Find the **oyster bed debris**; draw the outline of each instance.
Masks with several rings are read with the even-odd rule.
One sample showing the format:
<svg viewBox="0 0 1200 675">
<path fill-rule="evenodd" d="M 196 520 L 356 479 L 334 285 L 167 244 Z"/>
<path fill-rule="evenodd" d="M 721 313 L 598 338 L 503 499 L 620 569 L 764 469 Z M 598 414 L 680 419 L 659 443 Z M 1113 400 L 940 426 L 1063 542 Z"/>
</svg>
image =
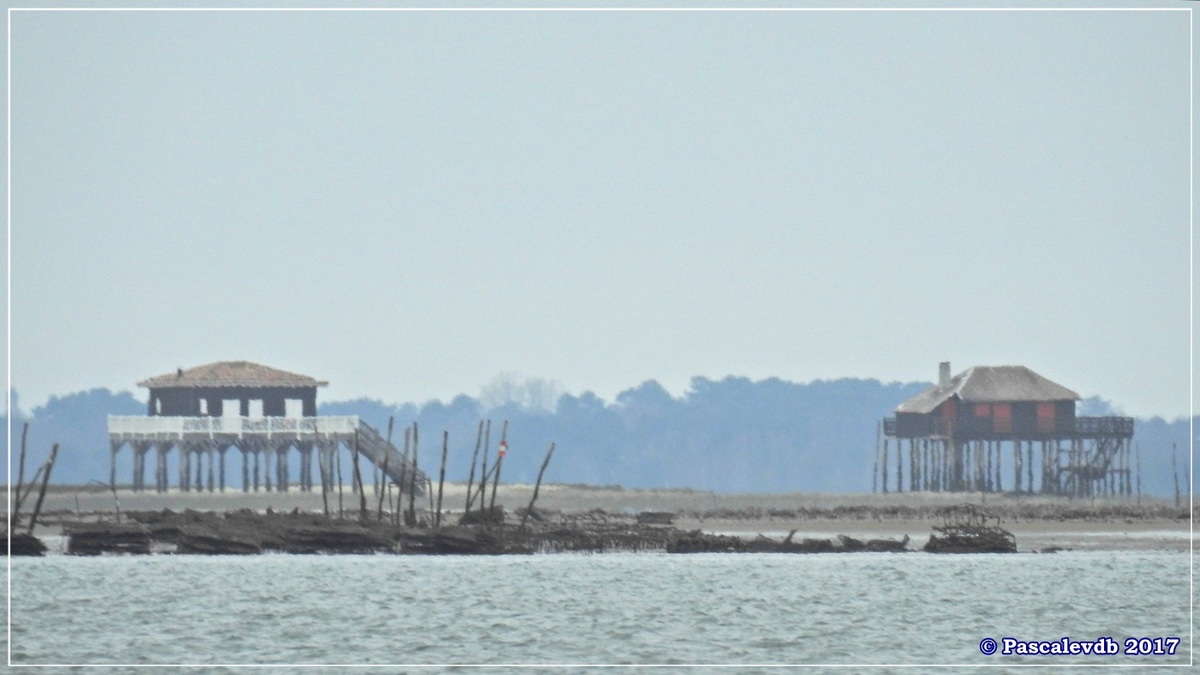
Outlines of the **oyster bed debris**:
<svg viewBox="0 0 1200 675">
<path fill-rule="evenodd" d="M 974 505 L 965 505 L 945 509 L 942 515 L 942 524 L 932 528 L 932 534 L 922 550 L 933 553 L 1017 553 L 1015 537 L 1010 531 L 1000 527 L 1000 519 L 983 511 Z"/>
<path fill-rule="evenodd" d="M 330 519 L 322 515 L 295 511 L 287 513 L 172 511 L 126 512 L 124 523 L 64 523 L 68 554 L 91 555 L 106 553 L 144 554 L 154 552 L 186 554 L 239 555 L 272 552 L 299 554 L 334 553 L 422 555 L 492 555 L 579 552 L 652 551 L 671 553 L 731 552 L 742 553 L 810 553 L 907 550 L 908 536 L 901 540 L 875 539 L 863 541 L 842 535 L 835 541 L 824 539 L 793 540 L 794 530 L 781 541 L 762 536 L 749 540 L 733 536 L 676 529 L 664 515 L 656 513 L 650 517 L 597 510 L 571 515 L 535 509 L 527 515 L 525 527 L 506 522 L 502 509 L 480 520 L 477 513 L 457 524 L 431 528 L 424 521 L 416 526 L 397 526 L 385 522 Z M 526 516 L 525 509 L 518 509 L 515 520 Z"/>
</svg>

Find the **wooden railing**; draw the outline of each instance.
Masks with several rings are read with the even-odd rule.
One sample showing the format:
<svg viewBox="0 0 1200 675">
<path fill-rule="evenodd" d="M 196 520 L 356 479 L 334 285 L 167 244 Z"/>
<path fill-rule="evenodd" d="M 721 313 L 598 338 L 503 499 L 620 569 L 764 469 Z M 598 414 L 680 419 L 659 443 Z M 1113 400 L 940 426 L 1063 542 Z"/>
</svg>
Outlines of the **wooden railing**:
<svg viewBox="0 0 1200 675">
<path fill-rule="evenodd" d="M 1021 418 L 970 417 L 956 418 L 946 418 L 927 416 L 906 421 L 905 437 L 939 436 L 966 439 L 1009 437 L 1031 438 L 1046 437 L 1097 437 L 1106 436 L 1129 437 L 1133 435 L 1134 419 L 1129 417 Z M 890 417 L 883 420 L 884 435 L 896 437 L 898 429 L 896 418 Z"/>
<path fill-rule="evenodd" d="M 325 436 L 333 434 L 352 435 L 359 424 L 359 418 L 354 416 L 296 417 L 235 417 L 231 416 L 201 417 L 157 416 L 108 416 L 108 428 L 110 436 L 128 437 L 162 435 L 192 436 L 243 435 L 285 435 L 306 436 L 319 434 Z"/>
</svg>

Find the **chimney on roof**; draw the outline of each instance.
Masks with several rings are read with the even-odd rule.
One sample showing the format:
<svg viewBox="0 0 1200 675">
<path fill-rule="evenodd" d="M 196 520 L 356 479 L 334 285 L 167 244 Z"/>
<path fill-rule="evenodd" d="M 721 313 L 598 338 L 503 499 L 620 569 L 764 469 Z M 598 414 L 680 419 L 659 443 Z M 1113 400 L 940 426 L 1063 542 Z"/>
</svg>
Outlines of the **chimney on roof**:
<svg viewBox="0 0 1200 675">
<path fill-rule="evenodd" d="M 177 378 L 182 378 L 183 374 L 183 369 L 180 367 L 177 368 L 177 372 L 176 374 Z"/>
<path fill-rule="evenodd" d="M 939 373 L 938 386 L 945 386 L 949 384 L 951 377 L 950 362 L 939 362 Z"/>
</svg>

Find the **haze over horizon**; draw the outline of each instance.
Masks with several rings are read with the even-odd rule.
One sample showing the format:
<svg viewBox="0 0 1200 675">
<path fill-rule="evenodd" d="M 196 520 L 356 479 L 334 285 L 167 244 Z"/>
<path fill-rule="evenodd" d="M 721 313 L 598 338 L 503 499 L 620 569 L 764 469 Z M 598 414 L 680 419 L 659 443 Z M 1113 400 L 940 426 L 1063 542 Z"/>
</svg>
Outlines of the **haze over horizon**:
<svg viewBox="0 0 1200 675">
<path fill-rule="evenodd" d="M 695 376 L 807 381 L 851 377 L 893 382 L 931 382 L 945 359 L 956 373 L 974 365 L 1023 364 L 1085 396 L 1100 396 L 1132 416 L 1185 417 L 1190 407 L 1190 11 L 669 13 L 19 12 L 11 13 L 11 382 L 27 411 L 53 396 L 99 387 L 133 391 L 145 377 L 219 360 L 248 360 L 329 380 L 322 401 L 367 397 L 395 403 L 478 395 L 500 372 L 550 380 L 606 398 L 652 378 L 678 396 Z"/>
</svg>

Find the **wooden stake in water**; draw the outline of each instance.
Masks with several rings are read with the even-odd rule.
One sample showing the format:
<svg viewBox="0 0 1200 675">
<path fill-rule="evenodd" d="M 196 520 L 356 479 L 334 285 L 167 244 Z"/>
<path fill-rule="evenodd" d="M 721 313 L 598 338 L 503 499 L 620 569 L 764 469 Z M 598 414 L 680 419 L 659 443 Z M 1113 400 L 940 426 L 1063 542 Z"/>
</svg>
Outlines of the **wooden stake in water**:
<svg viewBox="0 0 1200 675">
<path fill-rule="evenodd" d="M 359 521 L 365 523 L 368 517 L 368 510 L 367 499 L 360 468 L 359 455 L 360 457 L 359 440 L 359 433 L 356 428 L 355 432 L 353 452 L 354 450 L 354 464 L 353 468 L 354 474 L 354 478 L 357 484 L 360 501 L 360 510 Z"/>
<path fill-rule="evenodd" d="M 872 493 L 878 493 L 879 453 L 880 455 L 880 441 L 882 434 L 882 423 L 877 423 L 877 435 L 873 471 L 873 486 Z"/>
<path fill-rule="evenodd" d="M 1172 443 L 1172 463 L 1174 482 L 1174 504 L 1177 509 L 1180 505 L 1180 490 L 1177 466 L 1177 461 L 1176 457 L 1177 449 L 1176 443 Z"/>
<path fill-rule="evenodd" d="M 328 496 L 328 484 L 329 478 L 325 459 L 322 455 L 324 454 L 323 450 L 318 445 L 318 467 L 320 475 L 323 506 L 323 514 L 328 521 L 330 514 Z"/>
<path fill-rule="evenodd" d="M 464 517 L 469 514 L 472 502 L 472 492 L 475 473 L 478 460 L 480 447 L 482 440 L 484 422 L 480 419 L 477 432 L 477 439 L 472 458 L 466 494 L 466 500 L 464 510 Z"/>
<path fill-rule="evenodd" d="M 413 449 L 411 469 L 411 474 L 409 478 L 409 512 L 406 521 L 410 526 L 416 524 L 415 507 L 415 491 L 417 479 L 418 467 L 418 451 L 419 447 L 418 432 L 418 427 L 415 421 L 412 426 Z"/>
<path fill-rule="evenodd" d="M 480 502 L 480 511 L 486 510 L 487 482 L 489 478 L 488 465 L 488 458 L 490 442 L 490 425 L 491 421 L 487 420 L 485 428 L 485 433 L 483 447 L 483 455 L 481 468 L 483 477 L 478 490 Z"/>
<path fill-rule="evenodd" d="M 445 472 L 448 450 L 448 431 L 444 429 L 443 444 L 443 449 L 440 468 L 435 521 L 435 527 L 440 527 L 442 515 L 442 506 Z"/>
<path fill-rule="evenodd" d="M 26 420 L 23 426 L 19 464 L 17 481 L 11 520 L 16 525 L 19 521 L 19 512 L 23 499 L 21 495 L 23 483 L 24 470 L 26 459 L 26 443 L 29 424 Z M 32 482 L 37 482 L 35 478 Z"/>
<path fill-rule="evenodd" d="M 391 453 L 394 449 L 392 448 L 391 441 L 394 420 L 394 416 L 390 416 L 389 421 L 385 449 L 385 453 L 382 471 L 383 475 L 383 490 L 379 492 L 378 513 L 377 520 L 382 523 L 384 497 L 385 493 L 390 494 L 387 470 Z"/>
<path fill-rule="evenodd" d="M 56 442 L 52 447 L 49 458 L 46 463 L 38 498 L 29 524 L 28 533 L 32 534 L 34 530 L 44 499 L 45 494 L 53 467 L 54 467 L 59 446 Z"/>
<path fill-rule="evenodd" d="M 497 455 L 497 459 L 494 471 L 495 475 L 492 486 L 491 495 L 491 500 L 488 508 L 489 514 L 489 518 L 495 507 L 496 493 L 502 465 L 505 456 L 507 451 L 507 444 L 506 440 L 508 420 L 503 421 L 501 440 Z"/>
<path fill-rule="evenodd" d="M 524 529 L 526 522 L 534 507 L 538 494 L 544 473 L 547 467 L 556 445 L 552 442 L 542 464 L 535 484 L 535 488 L 529 504 L 524 513 L 521 520 L 520 527 Z"/>
<path fill-rule="evenodd" d="M 341 455 L 340 446 L 336 434 L 334 446 L 335 454 L 335 469 L 337 476 L 338 500 L 338 509 L 339 519 L 344 518 L 343 483 L 342 478 Z"/>
</svg>

